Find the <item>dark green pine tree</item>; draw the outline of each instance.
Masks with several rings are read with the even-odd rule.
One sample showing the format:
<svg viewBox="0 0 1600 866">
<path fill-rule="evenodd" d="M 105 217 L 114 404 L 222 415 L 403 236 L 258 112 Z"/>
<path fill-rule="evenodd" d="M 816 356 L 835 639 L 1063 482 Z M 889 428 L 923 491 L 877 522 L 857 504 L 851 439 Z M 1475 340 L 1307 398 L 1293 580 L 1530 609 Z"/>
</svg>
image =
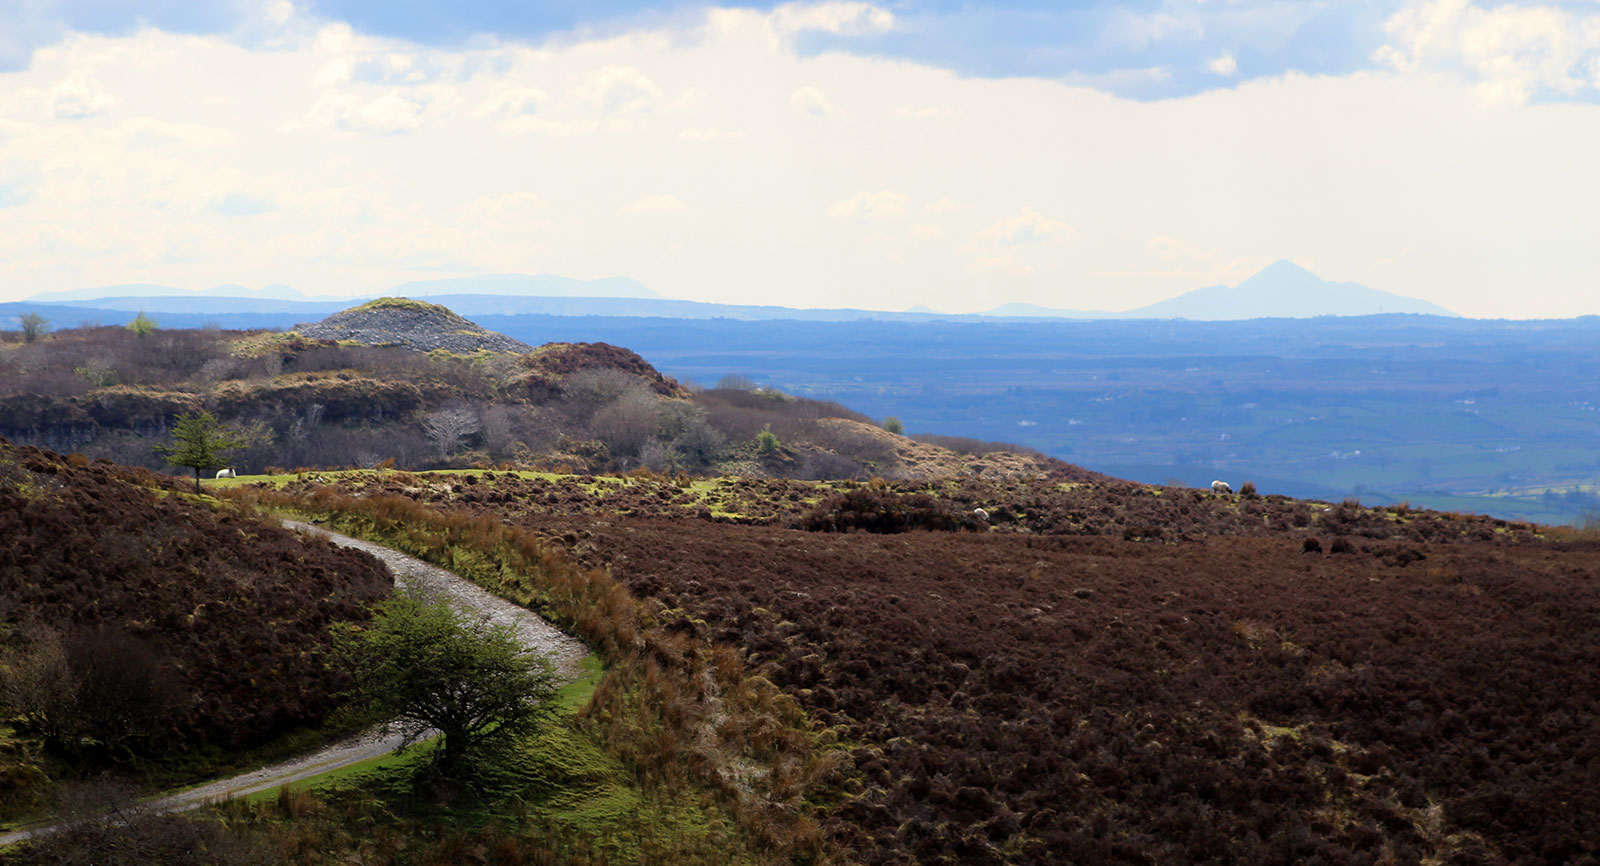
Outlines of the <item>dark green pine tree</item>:
<svg viewBox="0 0 1600 866">
<path fill-rule="evenodd" d="M 203 411 L 195 414 L 188 413 L 178 416 L 172 429 L 172 444 L 155 445 L 154 451 L 164 454 L 169 465 L 187 467 L 194 469 L 197 494 L 201 491 L 200 480 L 202 472 L 227 467 L 233 454 L 248 444 L 244 437 L 222 425 L 211 413 Z"/>
</svg>

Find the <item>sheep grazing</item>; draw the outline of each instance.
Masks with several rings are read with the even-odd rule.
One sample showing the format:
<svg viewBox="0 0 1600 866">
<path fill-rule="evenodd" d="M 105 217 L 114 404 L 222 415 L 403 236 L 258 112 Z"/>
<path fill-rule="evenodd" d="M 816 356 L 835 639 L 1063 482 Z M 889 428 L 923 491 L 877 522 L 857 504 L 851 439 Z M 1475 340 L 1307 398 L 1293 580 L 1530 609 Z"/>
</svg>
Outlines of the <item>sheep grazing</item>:
<svg viewBox="0 0 1600 866">
<path fill-rule="evenodd" d="M 232 478 L 237 477 L 235 471 L 231 468 L 225 468 L 220 470 L 216 474 L 215 478 Z"/>
<path fill-rule="evenodd" d="M 1220 480 L 1214 480 L 1211 484 L 1212 491 L 1217 494 L 1232 494 L 1233 490 L 1227 482 Z"/>
<path fill-rule="evenodd" d="M 989 514 L 985 509 L 978 507 L 973 510 L 973 514 L 979 519 L 986 522 L 989 521 Z"/>
</svg>

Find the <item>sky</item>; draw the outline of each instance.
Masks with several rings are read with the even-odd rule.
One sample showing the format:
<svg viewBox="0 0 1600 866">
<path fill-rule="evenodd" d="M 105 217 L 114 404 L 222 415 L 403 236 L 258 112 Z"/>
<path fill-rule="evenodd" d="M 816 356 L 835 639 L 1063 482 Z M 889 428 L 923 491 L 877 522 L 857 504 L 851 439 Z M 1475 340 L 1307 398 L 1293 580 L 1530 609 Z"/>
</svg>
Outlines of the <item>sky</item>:
<svg viewBox="0 0 1600 866">
<path fill-rule="evenodd" d="M 1281 258 L 1324 276 L 1428 300 L 1469 316 L 1523 318 L 1600 314 L 1600 0 L 1488 3 L 1465 0 L 1146 0 L 1142 2 L 805 2 L 720 5 L 602 0 L 581 4 L 500 0 L 0 0 L 0 302 L 54 290 L 141 282 L 180 287 L 286 284 L 312 295 L 366 295 L 408 280 L 505 273 L 633 277 L 664 296 L 709 302 L 972 312 L 1014 301 L 1068 309 L 1127 310 L 1207 285 L 1236 283 Z"/>
</svg>

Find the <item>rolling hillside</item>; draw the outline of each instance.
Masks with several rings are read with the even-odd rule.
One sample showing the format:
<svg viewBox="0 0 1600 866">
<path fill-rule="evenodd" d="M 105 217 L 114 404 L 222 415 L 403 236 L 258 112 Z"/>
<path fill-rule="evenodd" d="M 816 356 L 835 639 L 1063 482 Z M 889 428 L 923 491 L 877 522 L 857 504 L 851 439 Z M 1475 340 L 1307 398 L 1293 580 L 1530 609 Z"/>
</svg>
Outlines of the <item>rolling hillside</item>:
<svg viewBox="0 0 1600 866">
<path fill-rule="evenodd" d="M 274 737 L 325 720 L 347 682 L 323 665 L 333 621 L 365 621 L 369 603 L 390 593 L 391 577 L 381 564 L 366 555 L 304 538 L 251 511 L 221 510 L 184 492 L 192 488 L 147 471 L 14 445 L 0 438 L 0 714 L 12 727 L 1 727 L 0 774 L 20 787 L 0 791 L 0 821 L 35 807 L 50 789 L 49 778 L 76 778 L 111 768 L 167 775 L 202 758 L 225 761 L 227 753 L 263 745 Z"/>
</svg>

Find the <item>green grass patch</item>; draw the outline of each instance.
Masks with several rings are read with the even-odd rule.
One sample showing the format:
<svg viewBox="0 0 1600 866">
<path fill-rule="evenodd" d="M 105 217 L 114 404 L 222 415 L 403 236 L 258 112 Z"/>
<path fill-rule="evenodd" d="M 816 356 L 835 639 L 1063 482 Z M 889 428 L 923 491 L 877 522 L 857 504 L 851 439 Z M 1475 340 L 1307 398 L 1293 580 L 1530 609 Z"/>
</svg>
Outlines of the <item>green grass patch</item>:
<svg viewBox="0 0 1600 866">
<path fill-rule="evenodd" d="M 578 710 L 588 703 L 605 672 L 597 656 L 591 655 L 582 661 L 582 675 L 558 693 L 564 715 L 522 743 L 496 766 L 499 777 L 493 796 L 469 795 L 441 804 L 416 795 L 411 783 L 431 760 L 434 742 L 421 743 L 405 751 L 363 761 L 214 807 L 232 822 L 270 823 L 287 836 L 304 835 L 317 816 L 358 815 L 355 824 L 370 826 L 374 815 L 408 845 L 427 845 L 439 827 L 448 827 L 452 833 L 472 832 L 542 838 L 555 850 L 601 856 L 600 862 L 628 864 L 681 863 L 761 863 L 710 793 L 693 787 L 665 797 L 641 784 L 577 717 Z M 348 828 L 329 837 L 349 839 L 361 835 Z"/>
</svg>

